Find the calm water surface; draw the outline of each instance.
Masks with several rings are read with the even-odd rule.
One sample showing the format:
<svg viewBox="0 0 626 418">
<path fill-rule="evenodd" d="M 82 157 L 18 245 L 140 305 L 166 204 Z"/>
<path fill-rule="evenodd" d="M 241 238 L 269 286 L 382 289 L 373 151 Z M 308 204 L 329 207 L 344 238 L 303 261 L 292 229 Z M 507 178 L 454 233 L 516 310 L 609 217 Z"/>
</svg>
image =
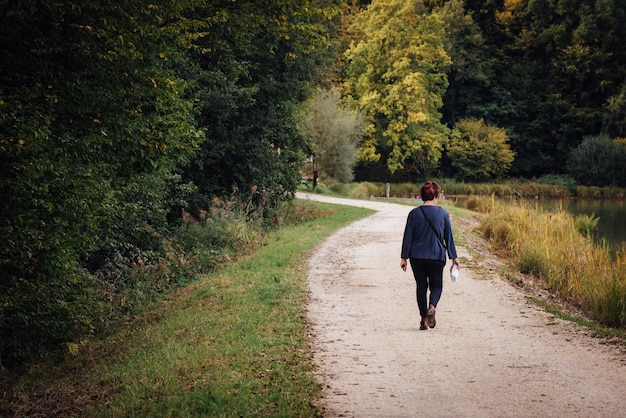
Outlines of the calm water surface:
<svg viewBox="0 0 626 418">
<path fill-rule="evenodd" d="M 562 207 L 562 209 L 574 215 L 578 215 L 582 214 L 593 215 L 599 218 L 598 229 L 597 233 L 608 241 L 612 248 L 619 246 L 622 242 L 626 241 L 626 206 L 624 201 L 608 200 L 541 200 L 536 203 L 545 209 L 557 211 Z"/>
</svg>

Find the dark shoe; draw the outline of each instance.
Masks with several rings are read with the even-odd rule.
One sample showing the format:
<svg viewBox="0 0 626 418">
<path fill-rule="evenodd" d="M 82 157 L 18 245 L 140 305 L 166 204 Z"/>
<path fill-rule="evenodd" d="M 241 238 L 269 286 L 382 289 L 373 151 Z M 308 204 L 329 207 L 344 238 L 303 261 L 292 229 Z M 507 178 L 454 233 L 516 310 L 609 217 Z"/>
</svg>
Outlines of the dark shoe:
<svg viewBox="0 0 626 418">
<path fill-rule="evenodd" d="M 436 326 L 436 320 L 435 316 L 436 310 L 432 304 L 428 310 L 427 323 L 428 327 L 433 328 Z"/>
<path fill-rule="evenodd" d="M 422 318 L 421 322 L 420 323 L 420 330 L 427 330 L 429 328 L 427 324 L 428 320 L 427 318 Z"/>
</svg>

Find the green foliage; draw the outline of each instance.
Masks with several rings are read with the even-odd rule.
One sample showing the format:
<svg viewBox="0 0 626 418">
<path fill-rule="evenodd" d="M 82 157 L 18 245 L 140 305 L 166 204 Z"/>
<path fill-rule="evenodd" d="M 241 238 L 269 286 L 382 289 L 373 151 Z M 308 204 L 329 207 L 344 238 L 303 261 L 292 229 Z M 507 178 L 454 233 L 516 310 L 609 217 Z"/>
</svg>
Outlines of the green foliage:
<svg viewBox="0 0 626 418">
<path fill-rule="evenodd" d="M 447 195 L 476 195 L 487 196 L 494 195 L 499 197 L 528 198 L 532 199 L 541 198 L 591 198 L 622 199 L 626 194 L 626 189 L 614 187 L 580 186 L 575 186 L 573 189 L 569 184 L 563 185 L 556 185 L 524 180 L 512 180 L 484 183 L 477 183 L 459 182 L 445 179 L 438 181 Z"/>
<path fill-rule="evenodd" d="M 475 75 L 483 74 L 482 70 L 492 75 L 485 83 L 480 80 L 456 80 L 454 72 L 448 75 L 451 86 L 445 98 L 444 115 L 449 122 L 465 118 L 483 118 L 490 124 L 506 128 L 517 156 L 512 168 L 512 173 L 529 177 L 537 177 L 547 173 L 564 173 L 569 150 L 580 144 L 584 136 L 605 132 L 612 137 L 624 136 L 625 104 L 624 87 L 626 55 L 623 47 L 625 10 L 619 2 L 587 0 L 560 1 L 534 0 L 513 1 L 465 0 L 463 11 L 452 1 L 446 2 L 439 12 L 446 22 L 451 21 L 458 24 L 457 28 L 448 28 L 451 39 L 447 49 L 453 60 L 453 69 L 457 63 L 463 66 L 465 57 L 482 59 L 482 67 L 475 66 Z M 473 24 L 479 27 L 478 33 L 471 30 Z M 457 37 L 462 30 L 467 40 Z"/>
<path fill-rule="evenodd" d="M 409 183 L 398 183 L 390 185 L 390 195 L 400 198 L 408 198 L 415 199 L 419 195 L 421 186 L 423 184 Z"/>
<path fill-rule="evenodd" d="M 566 188 L 570 190 L 575 190 L 577 184 L 575 179 L 571 176 L 562 174 L 561 175 L 553 174 L 548 174 L 542 176 L 537 179 L 537 183 L 541 184 L 552 185 L 558 186 Z"/>
<path fill-rule="evenodd" d="M 200 139 L 190 112 L 191 105 L 185 98 L 187 86 L 165 59 L 176 50 L 172 28 L 163 24 L 164 14 L 173 11 L 138 2 L 126 3 L 124 7 L 108 8 L 98 2 L 73 3 L 28 1 L 19 3 L 4 3 L 0 19 L 0 48 L 4 57 L 0 66 L 0 156 L 3 175 L 0 179 L 1 209 L 0 234 L 11 238 L 0 245 L 1 297 L 0 350 L 5 360 L 26 357 L 36 349 L 60 344 L 101 327 L 100 305 L 105 303 L 94 289 L 109 286 L 95 273 L 114 257 L 129 258 L 141 251 L 159 248 L 155 236 L 167 232 L 167 211 L 180 185 L 175 168 L 190 158 Z"/>
<path fill-rule="evenodd" d="M 192 199 L 192 211 L 205 208 L 214 196 L 225 197 L 232 195 L 259 208 L 269 217 L 280 204 L 291 197 L 301 177 L 300 170 L 308 149 L 308 144 L 296 127 L 298 106 L 307 97 L 309 83 L 318 77 L 317 70 L 328 56 L 328 47 L 338 11 L 336 1 L 315 2 L 290 0 L 281 2 L 242 1 L 236 5 L 228 4 L 203 3 L 188 11 L 188 19 L 200 28 L 189 43 L 188 53 L 194 65 L 191 69 L 198 83 L 198 123 L 206 132 L 207 138 L 193 160 L 184 170 L 184 177 L 192 181 L 198 188 Z"/>
<path fill-rule="evenodd" d="M 413 142 L 404 113 L 410 109 L 403 94 L 426 106 L 417 111 L 441 119 L 450 127 L 462 119 L 483 119 L 489 125 L 506 129 L 515 158 L 508 174 L 534 179 L 546 174 L 565 174 L 570 151 L 578 146 L 586 136 L 604 133 L 612 137 L 624 137 L 626 130 L 626 54 L 622 44 L 626 34 L 626 10 L 619 2 L 587 0 L 559 1 L 537 0 L 530 1 L 452 0 L 448 1 L 373 2 L 355 21 L 351 29 L 354 42 L 346 53 L 345 89 L 364 110 L 368 123 L 368 136 L 362 144 L 361 161 L 356 171 L 358 180 L 403 182 L 410 180 L 416 172 L 428 176 L 453 176 L 455 171 L 446 155 L 439 161 L 438 143 L 426 140 L 429 134 L 418 133 L 419 142 Z M 442 105 L 428 106 L 429 98 L 423 101 L 419 89 L 411 91 L 401 64 L 410 50 L 411 40 L 434 40 L 416 28 L 431 17 L 443 26 L 442 44 L 451 61 L 443 65 L 431 65 L 424 74 L 444 72 L 449 86 L 445 88 L 427 87 L 432 93 L 431 99 L 443 98 Z M 424 63 L 437 55 L 433 47 L 420 58 Z M 417 84 L 433 86 L 427 74 Z M 402 85 L 402 93 L 397 93 L 392 86 Z M 432 126 L 430 132 L 442 132 Z"/>
<path fill-rule="evenodd" d="M 173 294 L 140 317 L 103 339 L 84 341 L 71 346 L 75 355 L 59 365 L 39 362 L 23 373 L 12 375 L 13 381 L 0 380 L 0 413 L 4 416 L 21 416 L 27 411 L 30 416 L 83 416 L 96 417 L 151 416 L 159 417 L 174 414 L 181 416 L 319 416 L 321 411 L 315 405 L 321 390 L 315 378 L 305 313 L 307 295 L 306 275 L 302 269 L 310 252 L 334 231 L 350 222 L 370 214 L 370 210 L 299 201 L 284 209 L 296 225 L 270 231 L 263 237 L 265 245 L 236 264 L 225 266 L 201 278 L 192 286 Z M 226 210 L 230 204 L 216 201 L 216 220 L 240 215 Z M 199 244 L 203 239 L 205 222 L 196 219 L 192 230 L 182 232 L 196 235 Z"/>
<path fill-rule="evenodd" d="M 448 129 L 441 123 L 439 110 L 442 106 L 442 97 L 448 85 L 445 69 L 451 62 L 443 47 L 444 35 L 443 23 L 438 16 L 431 14 L 418 2 L 408 2 L 403 0 L 375 1 L 357 17 L 351 28 L 357 39 L 346 53 L 347 65 L 347 92 L 351 99 L 364 113 L 366 137 L 360 148 L 360 158 L 364 161 L 383 161 L 391 174 L 409 165 L 423 172 L 438 162 L 448 138 Z"/>
<path fill-rule="evenodd" d="M 360 182 L 358 183 L 353 183 L 345 185 L 344 190 L 339 194 L 342 196 L 353 198 L 367 199 L 373 197 L 378 198 L 386 196 L 386 188 L 384 183 Z M 395 186 L 393 190 L 395 191 Z"/>
<path fill-rule="evenodd" d="M 449 126 L 453 126 L 459 118 L 476 116 L 489 118 L 490 114 L 484 111 L 473 113 L 475 106 L 483 106 L 485 101 L 484 92 L 492 81 L 495 58 L 489 57 L 484 37 L 480 28 L 471 15 L 464 8 L 463 0 L 446 1 L 440 8 L 435 9 L 435 13 L 439 15 L 444 23 L 445 33 L 445 49 L 452 62 L 447 71 L 449 86 L 443 98 L 443 119 Z"/>
<path fill-rule="evenodd" d="M 623 83 L 619 89 L 613 92 L 614 94 L 607 101 L 603 109 L 603 125 L 606 131 L 614 133 L 614 135 L 621 137 L 626 137 L 626 118 L 623 117 L 626 113 L 626 83 Z"/>
<path fill-rule="evenodd" d="M 567 165 L 567 169 L 571 176 L 575 178 L 578 183 L 585 185 L 604 185 L 626 187 L 626 167 L 623 162 L 626 161 L 626 145 L 624 141 L 614 140 L 606 135 L 586 136 L 582 143 L 570 153 Z"/>
<path fill-rule="evenodd" d="M 489 125 L 506 129 L 515 158 L 510 167 L 510 174 L 534 179 L 546 174 L 565 174 L 568 155 L 588 136 L 603 133 L 613 138 L 626 136 L 626 53 L 624 49 L 626 10 L 619 2 L 587 0 L 559 1 L 537 0 L 530 1 L 452 0 L 448 1 L 374 2 L 352 22 L 353 43 L 346 53 L 345 89 L 364 110 L 368 123 L 368 136 L 361 145 L 361 161 L 357 169 L 357 180 L 402 182 L 409 180 L 416 172 L 429 176 L 451 176 L 455 174 L 446 155 L 440 161 L 437 154 L 438 143 L 426 140 L 431 132 L 442 132 L 431 126 L 429 133 L 417 133 L 420 143 L 413 141 L 405 113 L 412 110 L 410 106 L 422 107 L 416 111 L 441 119 L 450 127 L 462 119 L 483 119 Z M 443 65 L 432 64 L 415 83 L 424 86 L 432 93 L 431 100 L 443 98 L 442 105 L 432 106 L 407 80 L 405 63 L 414 42 L 427 40 L 432 48 L 422 48 L 421 62 L 426 63 L 437 55 L 435 51 L 437 31 L 427 32 L 417 28 L 429 19 L 437 20 L 443 27 L 442 44 L 451 61 Z M 429 76 L 444 71 L 449 86 L 442 88 L 434 87 Z M 407 104 L 404 95 L 411 96 L 417 104 Z M 414 74 L 423 70 L 410 68 L 409 73 Z"/>
<path fill-rule="evenodd" d="M 508 137 L 505 130 L 487 125 L 483 120 L 470 119 L 458 122 L 453 131 L 448 153 L 453 165 L 458 171 L 462 178 L 479 179 L 484 179 L 504 174 L 512 164 L 515 154 L 510 148 L 508 142 Z"/>
<path fill-rule="evenodd" d="M 343 182 L 349 182 L 354 178 L 353 171 L 357 158 L 357 151 L 356 146 L 362 135 L 363 123 L 361 115 L 355 112 L 347 110 L 341 106 L 339 90 L 334 89 L 329 91 L 318 90 L 312 97 L 303 111 L 302 120 L 302 127 L 304 135 L 310 139 L 312 154 L 306 168 L 310 177 L 314 179 L 314 188 L 318 175 L 322 180 L 328 178 Z"/>
<path fill-rule="evenodd" d="M 131 0 L 120 4 L 92 0 L 77 2 L 28 0 L 0 4 L 0 153 L 0 236 L 9 238 L 0 243 L 0 362 L 4 365 L 16 364 L 43 349 L 57 350 L 140 310 L 139 306 L 178 285 L 188 282 L 197 272 L 215 263 L 215 253 L 231 245 L 217 238 L 237 232 L 224 231 L 208 240 L 211 249 L 186 248 L 175 234 L 184 207 L 197 214 L 209 207 L 214 196 L 233 195 L 249 218 L 271 219 L 294 192 L 307 143 L 297 131 L 295 113 L 324 56 L 337 11 L 336 1 L 210 3 Z M 190 227 L 185 241 L 208 232 L 204 228 Z M 231 227 L 240 229 L 241 222 L 233 219 Z"/>
</svg>

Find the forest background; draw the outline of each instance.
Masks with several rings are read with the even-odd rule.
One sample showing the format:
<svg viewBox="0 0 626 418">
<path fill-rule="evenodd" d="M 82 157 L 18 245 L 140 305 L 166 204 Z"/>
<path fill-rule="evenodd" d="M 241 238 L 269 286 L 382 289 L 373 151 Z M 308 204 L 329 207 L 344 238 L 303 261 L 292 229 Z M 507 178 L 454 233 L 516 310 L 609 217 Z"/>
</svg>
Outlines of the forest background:
<svg viewBox="0 0 626 418">
<path fill-rule="evenodd" d="M 550 178 L 569 184 L 626 186 L 625 156 L 626 102 L 626 10 L 619 0 L 462 0 L 314 1 L 131 1 L 121 4 L 105 1 L 43 1 L 0 2 L 0 323 L 0 367 L 17 367 L 35 356 L 77 352 L 86 336 L 99 335 L 139 313 L 151 301 L 260 243 L 262 228 L 287 222 L 288 205 L 304 174 L 329 180 L 417 181 L 432 176 L 479 180 L 503 177 Z"/>
</svg>

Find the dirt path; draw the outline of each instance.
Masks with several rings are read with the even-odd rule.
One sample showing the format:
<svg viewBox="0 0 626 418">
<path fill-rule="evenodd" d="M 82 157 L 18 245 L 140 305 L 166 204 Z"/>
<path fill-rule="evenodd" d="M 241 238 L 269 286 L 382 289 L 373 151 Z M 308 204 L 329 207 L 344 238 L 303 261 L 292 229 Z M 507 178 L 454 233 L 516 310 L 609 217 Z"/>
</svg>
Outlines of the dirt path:
<svg viewBox="0 0 626 418">
<path fill-rule="evenodd" d="M 420 332 L 414 282 L 410 269 L 405 273 L 399 268 L 399 255 L 404 224 L 410 207 L 387 203 L 330 198 L 316 195 L 298 194 L 301 198 L 373 208 L 379 212 L 337 232 L 319 248 L 310 260 L 309 286 L 311 298 L 308 312 L 312 327 L 315 360 L 319 367 L 319 378 L 325 388 L 321 404 L 328 417 L 626 417 L 626 355 L 619 347 L 603 344 L 601 339 L 591 337 L 584 328 L 558 319 L 528 303 L 520 291 L 497 277 L 485 279 L 474 278 L 471 270 L 462 268 L 459 282 L 453 283 L 444 274 L 444 292 L 438 308 L 436 328 Z M 458 246 L 460 259 L 470 258 L 465 248 Z"/>
</svg>

